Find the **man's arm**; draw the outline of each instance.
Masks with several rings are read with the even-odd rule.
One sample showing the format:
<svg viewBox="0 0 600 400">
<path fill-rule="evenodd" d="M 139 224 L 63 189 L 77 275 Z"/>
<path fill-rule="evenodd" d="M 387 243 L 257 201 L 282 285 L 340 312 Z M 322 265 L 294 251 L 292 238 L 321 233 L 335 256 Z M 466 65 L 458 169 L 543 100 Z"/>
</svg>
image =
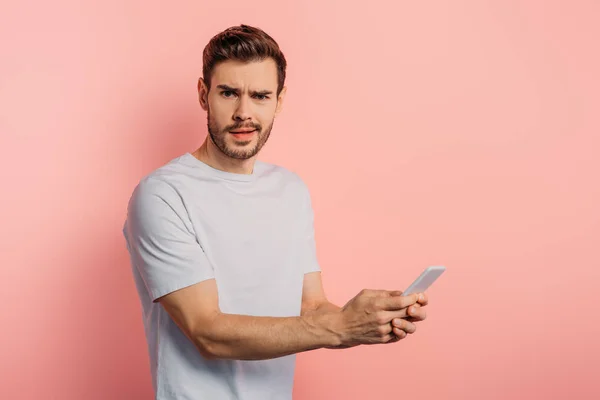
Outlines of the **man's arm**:
<svg viewBox="0 0 600 400">
<path fill-rule="evenodd" d="M 329 302 L 325 294 L 322 283 L 321 272 L 312 272 L 304 275 L 302 298 L 302 315 L 308 315 L 316 313 L 336 312 L 341 310 L 341 307 Z"/>
<path fill-rule="evenodd" d="M 302 307 L 302 315 L 310 315 L 321 314 L 331 312 L 339 312 L 342 308 L 330 302 L 326 297 L 322 283 L 321 272 L 315 272 L 306 274 L 305 273 L 303 286 Z M 355 345 L 346 345 L 339 344 L 335 345 L 324 346 L 327 349 L 344 349 L 357 346 Z"/>
<path fill-rule="evenodd" d="M 214 359 L 260 360 L 269 359 L 320 348 L 346 348 L 361 344 L 371 344 L 388 343 L 395 338 L 391 331 L 390 321 L 406 317 L 408 308 L 417 302 L 419 296 L 415 294 L 406 297 L 393 295 L 384 291 L 363 290 L 346 304 L 341 311 L 310 312 L 310 308 L 306 309 L 303 315 L 296 317 L 262 317 L 228 314 L 223 313 L 219 310 L 217 287 L 214 279 L 208 279 L 158 298 L 160 302 L 172 319 L 195 345 L 205 358 Z M 400 319 L 398 329 L 414 332 L 414 324 Z M 336 307 L 324 304 L 321 297 L 320 307 Z"/>
<path fill-rule="evenodd" d="M 316 313 L 333 312 L 337 312 L 341 310 L 341 307 L 338 306 L 328 301 L 325 301 L 317 306 L 314 310 Z"/>
<path fill-rule="evenodd" d="M 302 300 L 302 314 L 307 316 L 328 313 L 338 313 L 343 309 L 327 300 L 323 286 L 321 276 L 321 272 L 314 272 L 305 274 L 304 278 Z M 412 314 L 407 315 L 407 320 L 413 322 L 420 321 L 426 318 L 426 313 L 419 308 L 427 304 L 427 297 L 423 294 L 423 298 L 413 305 Z M 345 349 L 356 346 L 357 344 L 340 344 L 336 345 L 324 346 L 328 349 Z M 406 336 L 406 332 L 400 330 L 401 324 L 393 324 L 396 328 L 394 332 L 396 336 L 400 335 L 400 340 Z M 402 291 L 390 292 L 396 296 L 401 295 Z"/>
<path fill-rule="evenodd" d="M 341 345 L 341 334 L 339 330 L 339 319 L 333 311 L 304 315 L 297 317 L 260 317 L 222 313 L 219 309 L 217 287 L 214 279 L 210 279 L 166 295 L 158 300 L 175 322 L 195 345 L 205 358 L 214 359 L 228 359 L 251 360 L 269 359 L 320 348 Z"/>
</svg>

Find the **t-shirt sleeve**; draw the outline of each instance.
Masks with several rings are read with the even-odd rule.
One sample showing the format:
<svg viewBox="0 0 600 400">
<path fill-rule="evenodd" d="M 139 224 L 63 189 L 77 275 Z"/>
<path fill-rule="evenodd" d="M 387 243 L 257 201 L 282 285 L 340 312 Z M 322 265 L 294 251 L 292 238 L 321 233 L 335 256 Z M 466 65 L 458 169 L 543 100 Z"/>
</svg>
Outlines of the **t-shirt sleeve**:
<svg viewBox="0 0 600 400">
<path fill-rule="evenodd" d="M 181 199 L 175 190 L 167 183 L 154 178 L 145 178 L 135 189 L 129 202 L 124 232 L 132 261 L 144 282 L 152 301 L 172 292 L 208 279 L 214 278 L 214 271 L 196 237 L 189 216 Z"/>
<path fill-rule="evenodd" d="M 301 248 L 300 254 L 303 259 L 304 273 L 308 273 L 321 271 L 317 256 L 314 223 L 314 209 L 313 211 L 311 196 L 308 187 L 302 182 L 303 194 L 303 200 L 302 217 L 304 222 L 303 225 Z"/>
</svg>

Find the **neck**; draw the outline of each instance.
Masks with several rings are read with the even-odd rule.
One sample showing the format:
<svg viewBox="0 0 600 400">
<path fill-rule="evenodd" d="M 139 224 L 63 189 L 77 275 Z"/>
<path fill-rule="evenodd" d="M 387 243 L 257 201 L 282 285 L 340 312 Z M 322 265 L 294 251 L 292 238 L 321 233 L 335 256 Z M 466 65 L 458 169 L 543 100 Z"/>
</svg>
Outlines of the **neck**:
<svg viewBox="0 0 600 400">
<path fill-rule="evenodd" d="M 231 158 L 219 150 L 210 139 L 210 135 L 207 136 L 202 146 L 192 153 L 193 156 L 213 168 L 223 171 L 241 174 L 252 174 L 254 167 L 256 157 L 251 157 L 253 158 L 243 160 Z"/>
</svg>

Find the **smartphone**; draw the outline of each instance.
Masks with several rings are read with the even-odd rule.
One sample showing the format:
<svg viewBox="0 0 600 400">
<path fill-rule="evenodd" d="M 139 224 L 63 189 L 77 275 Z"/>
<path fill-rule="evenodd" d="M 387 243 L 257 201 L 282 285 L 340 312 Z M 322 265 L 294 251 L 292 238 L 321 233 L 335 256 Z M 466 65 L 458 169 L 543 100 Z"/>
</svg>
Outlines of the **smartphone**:
<svg viewBox="0 0 600 400">
<path fill-rule="evenodd" d="M 424 270 L 421 274 L 402 294 L 402 296 L 406 296 L 415 293 L 422 293 L 447 269 L 443 266 L 430 266 Z"/>
</svg>

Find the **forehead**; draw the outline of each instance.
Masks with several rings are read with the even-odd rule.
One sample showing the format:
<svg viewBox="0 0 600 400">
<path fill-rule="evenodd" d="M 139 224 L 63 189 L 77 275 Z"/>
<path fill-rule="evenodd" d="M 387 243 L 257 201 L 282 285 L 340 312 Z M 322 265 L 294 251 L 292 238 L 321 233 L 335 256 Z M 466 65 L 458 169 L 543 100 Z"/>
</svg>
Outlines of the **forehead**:
<svg viewBox="0 0 600 400">
<path fill-rule="evenodd" d="M 217 64 L 213 70 L 211 81 L 211 87 L 221 84 L 224 84 L 232 87 L 241 88 L 249 87 L 258 90 L 265 90 L 267 89 L 276 90 L 278 82 L 277 64 L 272 58 L 268 58 L 261 61 L 242 62 L 235 60 L 228 60 Z"/>
</svg>

